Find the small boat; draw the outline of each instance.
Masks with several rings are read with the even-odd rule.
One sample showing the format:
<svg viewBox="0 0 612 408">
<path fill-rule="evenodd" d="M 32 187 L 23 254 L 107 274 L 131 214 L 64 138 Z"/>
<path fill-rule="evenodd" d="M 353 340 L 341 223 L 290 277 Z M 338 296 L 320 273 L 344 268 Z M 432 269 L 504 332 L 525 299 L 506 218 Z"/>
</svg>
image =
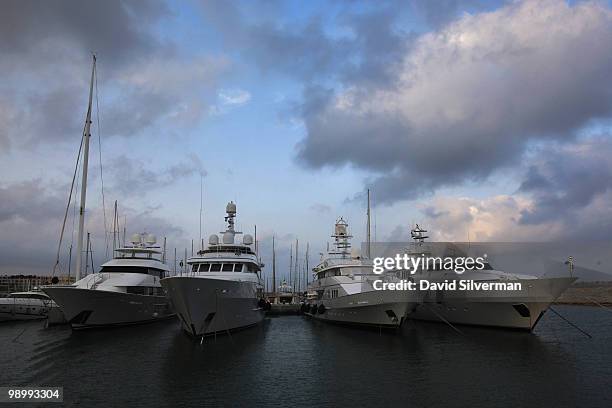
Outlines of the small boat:
<svg viewBox="0 0 612 408">
<path fill-rule="evenodd" d="M 58 310 L 59 308 L 55 302 L 44 293 L 39 291 L 28 291 L 26 292 L 15 292 L 10 294 L 6 297 L 0 299 L 0 322 L 45 319 L 48 317 L 50 312 L 54 309 Z"/>
<path fill-rule="evenodd" d="M 286 280 L 283 280 L 281 284 L 278 288 L 278 299 L 279 303 L 284 304 L 290 304 L 295 303 L 294 300 L 297 296 L 294 294 L 292 286 L 288 284 Z"/>
</svg>

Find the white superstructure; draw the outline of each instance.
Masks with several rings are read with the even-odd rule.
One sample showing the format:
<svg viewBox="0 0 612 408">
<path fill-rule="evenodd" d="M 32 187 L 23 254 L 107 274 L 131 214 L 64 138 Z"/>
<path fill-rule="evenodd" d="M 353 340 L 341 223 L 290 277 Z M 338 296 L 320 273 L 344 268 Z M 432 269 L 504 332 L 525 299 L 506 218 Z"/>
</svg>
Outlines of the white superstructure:
<svg viewBox="0 0 612 408">
<path fill-rule="evenodd" d="M 171 299 L 183 328 L 188 333 L 194 336 L 202 336 L 219 332 L 224 332 L 257 324 L 262 321 L 267 304 L 263 298 L 263 286 L 259 274 L 263 266 L 252 248 L 254 241 L 251 235 L 243 235 L 241 243 L 236 242 L 236 235 L 243 234 L 235 230 L 236 204 L 231 202 L 226 205 L 226 215 L 227 229 L 220 235 L 211 235 L 208 247 L 198 252 L 197 256 L 192 257 L 187 260 L 190 271 L 183 275 L 164 278 L 162 284 Z"/>
<path fill-rule="evenodd" d="M 114 258 L 102 265 L 99 272 L 88 275 L 71 285 L 62 286 L 56 285 L 43 286 L 42 290 L 46 293 L 61 307 L 68 322 L 75 328 L 142 323 L 163 319 L 172 316 L 173 312 L 159 281 L 167 275 L 169 269 L 161 259 L 163 254 L 159 247 L 155 245 L 156 239 L 152 234 L 133 234 L 131 244 L 116 249 Z"/>
<path fill-rule="evenodd" d="M 351 253 L 350 235 L 348 229 L 348 224 L 343 218 L 339 218 L 335 223 L 333 248 L 321 257 L 321 262 L 313 269 L 314 275 L 314 281 L 308 286 L 308 292 L 317 296 L 309 296 L 308 303 L 303 306 L 303 312 L 318 320 L 383 327 L 398 327 L 416 305 L 416 301 L 409 301 L 402 293 L 395 291 L 383 291 L 375 290 L 373 286 L 375 280 L 388 278 L 373 274 L 372 261 Z M 393 275 L 390 280 L 396 280 Z"/>
</svg>

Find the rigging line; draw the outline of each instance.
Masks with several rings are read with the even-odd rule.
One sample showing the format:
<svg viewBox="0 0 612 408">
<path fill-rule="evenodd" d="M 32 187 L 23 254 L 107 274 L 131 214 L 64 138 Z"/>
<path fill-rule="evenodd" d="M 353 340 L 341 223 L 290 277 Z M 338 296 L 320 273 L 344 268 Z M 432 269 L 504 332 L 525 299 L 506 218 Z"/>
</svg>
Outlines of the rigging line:
<svg viewBox="0 0 612 408">
<path fill-rule="evenodd" d="M 99 94 L 97 80 L 97 68 L 96 70 L 96 74 L 94 78 L 95 83 L 96 97 L 96 112 L 97 128 L 98 140 L 99 162 L 100 171 L 101 189 L 102 200 L 103 210 L 104 234 L 105 240 L 106 257 L 108 257 L 109 242 L 107 224 L 105 204 L 104 184 L 103 175 L 102 155 L 101 138 L 100 116 L 99 113 Z"/>
<path fill-rule="evenodd" d="M 464 335 L 464 333 L 452 324 L 440 314 L 436 311 L 434 307 L 432 307 L 426 303 L 422 303 L 422 305 L 426 306 L 431 312 L 443 322 L 445 323 L 460 335 Z"/>
<path fill-rule="evenodd" d="M 549 305 L 548 309 L 555 313 L 558 316 L 567 323 L 571 326 L 578 330 L 580 332 L 587 336 L 587 337 L 592 338 L 592 336 L 587 332 L 576 325 L 563 316 L 558 312 L 550 306 Z"/>
<path fill-rule="evenodd" d="M 59 239 L 56 260 L 56 262 L 53 268 L 52 276 L 54 276 L 57 267 L 59 263 L 62 242 L 65 229 L 66 222 L 72 198 L 73 190 L 74 192 L 75 181 L 77 176 L 77 172 L 79 165 L 84 138 L 84 131 L 82 139 L 81 137 L 81 142 L 78 153 L 75 168 L 74 174 L 73 175 L 69 197 L 65 212 Z"/>
</svg>

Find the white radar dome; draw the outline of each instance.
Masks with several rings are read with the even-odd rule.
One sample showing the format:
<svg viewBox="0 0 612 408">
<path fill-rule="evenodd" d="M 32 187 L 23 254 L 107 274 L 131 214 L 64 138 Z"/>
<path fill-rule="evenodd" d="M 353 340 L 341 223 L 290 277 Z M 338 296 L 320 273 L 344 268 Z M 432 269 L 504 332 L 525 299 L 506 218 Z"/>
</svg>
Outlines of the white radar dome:
<svg viewBox="0 0 612 408">
<path fill-rule="evenodd" d="M 228 231 L 223 234 L 223 243 L 226 244 L 233 244 L 234 242 L 234 235 L 233 233 Z"/>
<path fill-rule="evenodd" d="M 211 234 L 209 238 L 209 244 L 212 245 L 217 245 L 219 242 L 219 237 L 215 234 Z"/>
<path fill-rule="evenodd" d="M 226 208 L 226 212 L 229 214 L 236 214 L 236 205 L 234 202 L 230 201 L 227 205 Z"/>
<path fill-rule="evenodd" d="M 253 244 L 253 237 L 249 234 L 245 234 L 243 238 L 243 244 L 245 245 L 249 245 Z"/>
<path fill-rule="evenodd" d="M 146 243 L 150 245 L 154 245 L 156 242 L 156 236 L 152 234 L 148 234 L 146 237 Z"/>
<path fill-rule="evenodd" d="M 336 224 L 335 229 L 336 236 L 337 235 L 347 235 L 347 230 L 345 225 L 341 224 Z"/>
<path fill-rule="evenodd" d="M 142 238 L 141 234 L 136 233 L 132 235 L 131 240 L 131 241 L 134 245 L 139 244 L 142 242 Z"/>
</svg>

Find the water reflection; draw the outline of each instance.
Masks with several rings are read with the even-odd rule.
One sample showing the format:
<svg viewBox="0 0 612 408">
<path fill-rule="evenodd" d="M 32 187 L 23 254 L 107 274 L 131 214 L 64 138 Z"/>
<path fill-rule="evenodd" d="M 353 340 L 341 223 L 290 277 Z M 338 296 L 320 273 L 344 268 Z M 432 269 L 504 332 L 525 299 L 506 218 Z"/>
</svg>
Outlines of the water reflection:
<svg viewBox="0 0 612 408">
<path fill-rule="evenodd" d="M 612 313 L 591 308 L 565 307 L 562 312 L 594 335 L 591 341 L 558 319 L 547 315 L 535 334 L 465 327 L 460 335 L 444 324 L 428 323 L 408 324 L 400 331 L 389 332 L 331 325 L 294 316 L 266 319 L 263 325 L 226 335 L 206 338 L 201 344 L 184 334 L 176 321 L 107 330 L 72 331 L 64 327 L 45 329 L 40 324 L 0 325 L 2 375 L 0 384 L 39 384 L 63 386 L 68 405 L 103 406 L 160 406 L 183 400 L 190 405 L 284 405 L 307 406 L 372 405 L 453 406 L 485 405 L 507 406 L 610 406 L 607 381 L 611 374 L 610 339 L 612 332 Z"/>
</svg>

